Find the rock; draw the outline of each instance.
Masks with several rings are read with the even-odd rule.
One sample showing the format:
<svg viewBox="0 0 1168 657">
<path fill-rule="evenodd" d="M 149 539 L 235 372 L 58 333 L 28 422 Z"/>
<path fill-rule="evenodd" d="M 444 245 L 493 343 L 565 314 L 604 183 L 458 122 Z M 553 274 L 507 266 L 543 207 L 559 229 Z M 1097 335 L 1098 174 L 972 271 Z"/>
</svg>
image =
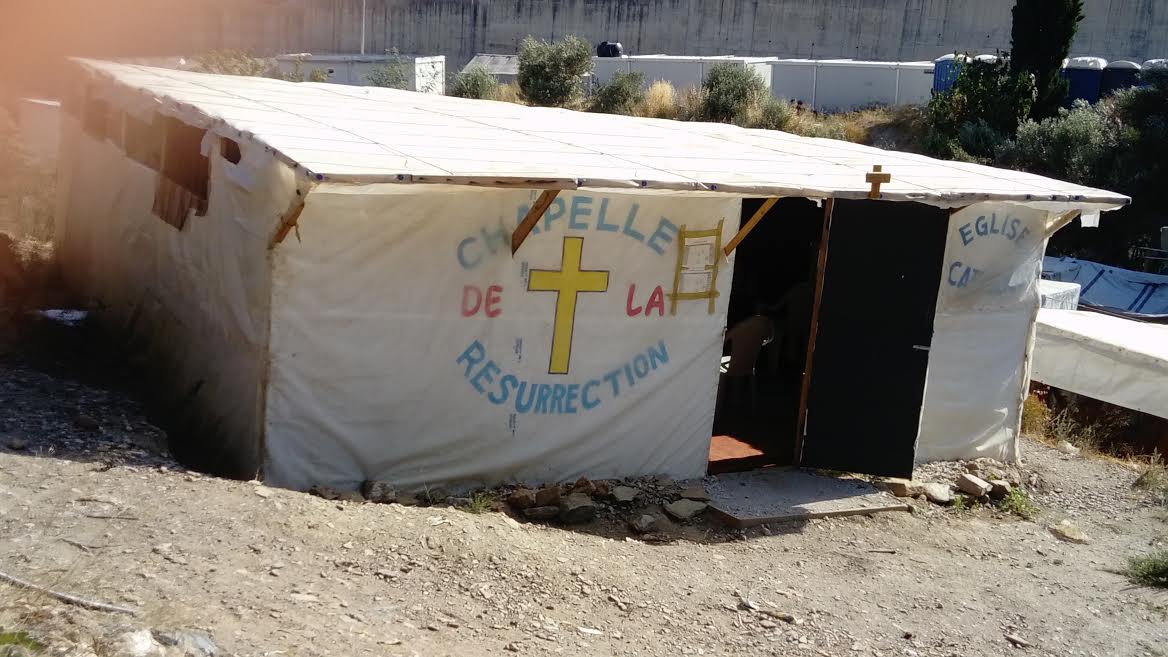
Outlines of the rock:
<svg viewBox="0 0 1168 657">
<path fill-rule="evenodd" d="M 640 496 L 641 492 L 639 489 L 627 486 L 614 486 L 611 491 L 611 498 L 615 503 L 622 504 L 632 504 Z"/>
<path fill-rule="evenodd" d="M 394 502 L 397 498 L 397 494 L 395 488 L 387 482 L 372 480 L 367 480 L 361 484 L 361 493 L 368 502 L 386 504 Z"/>
<path fill-rule="evenodd" d="M 971 474 L 962 474 L 957 478 L 956 485 L 962 491 L 976 498 L 980 498 L 985 496 L 992 490 L 992 486 L 987 482 Z"/>
<path fill-rule="evenodd" d="M 308 489 L 308 494 L 328 500 L 337 500 L 341 497 L 341 492 L 334 488 L 321 484 L 317 484 Z"/>
<path fill-rule="evenodd" d="M 887 478 L 882 481 L 885 488 L 892 494 L 897 497 L 916 497 L 922 493 L 923 489 L 921 484 L 904 478 Z"/>
<path fill-rule="evenodd" d="M 168 653 L 172 655 L 177 654 L 183 657 L 218 657 L 224 654 L 210 636 L 206 632 L 188 630 L 166 631 L 153 630 L 151 635 L 158 643 L 168 648 Z"/>
<path fill-rule="evenodd" d="M 951 503 L 952 499 L 952 494 L 949 485 L 935 482 L 929 482 L 922 485 L 923 491 L 927 499 L 935 504 L 944 505 Z"/>
<path fill-rule="evenodd" d="M 0 657 L 34 657 L 34 655 L 29 648 L 18 644 L 0 644 Z"/>
<path fill-rule="evenodd" d="M 1068 519 L 1065 519 L 1058 524 L 1048 527 L 1051 533 L 1061 540 L 1068 542 L 1080 544 L 1087 544 L 1091 541 L 1080 528 Z"/>
<path fill-rule="evenodd" d="M 975 461 L 971 461 L 966 463 L 965 462 L 965 467 L 968 472 L 973 473 L 978 473 L 980 470 L 980 464 Z"/>
<path fill-rule="evenodd" d="M 456 508 L 469 508 L 473 503 L 473 499 L 469 497 L 448 497 L 446 503 L 450 506 Z"/>
<path fill-rule="evenodd" d="M 588 495 L 593 495 L 596 491 L 596 485 L 587 478 L 582 476 L 572 485 L 572 493 L 582 493 Z"/>
<path fill-rule="evenodd" d="M 366 500 L 360 492 L 356 491 L 345 491 L 339 493 L 336 499 L 338 501 L 356 503 L 364 503 Z"/>
<path fill-rule="evenodd" d="M 12 437 L 7 440 L 7 446 L 14 451 L 21 451 L 26 449 L 28 445 L 27 441 L 22 438 L 16 437 Z"/>
<path fill-rule="evenodd" d="M 79 414 L 74 419 L 74 425 L 80 430 L 95 432 L 100 430 L 100 423 L 95 419 L 87 415 Z"/>
<path fill-rule="evenodd" d="M 540 489 L 535 494 L 535 505 L 538 507 L 554 506 L 558 503 L 562 495 L 561 488 L 557 485 L 551 485 Z"/>
<path fill-rule="evenodd" d="M 536 506 L 536 496 L 535 492 L 527 488 L 516 488 L 507 499 L 507 503 L 512 507 L 518 510 L 523 510 Z"/>
<path fill-rule="evenodd" d="M 667 514 L 677 520 L 682 521 L 688 520 L 704 511 L 707 507 L 707 503 L 686 499 L 681 499 L 664 506 L 664 509 Z"/>
<path fill-rule="evenodd" d="M 1056 449 L 1062 453 L 1074 456 L 1080 454 L 1080 449 L 1069 442 L 1065 440 L 1058 442 Z"/>
<path fill-rule="evenodd" d="M 643 514 L 634 518 L 629 521 L 629 527 L 635 532 L 642 534 L 649 533 L 655 530 L 657 526 L 657 521 L 655 517 L 648 514 Z"/>
<path fill-rule="evenodd" d="M 559 503 L 560 513 L 559 517 L 562 522 L 570 524 L 578 524 L 588 522 L 596 516 L 597 506 L 589 495 L 579 492 L 574 492 L 562 498 Z"/>
<path fill-rule="evenodd" d="M 559 506 L 537 506 L 523 510 L 523 515 L 528 519 L 540 521 L 547 521 L 556 518 L 560 512 Z"/>
<path fill-rule="evenodd" d="M 144 629 L 133 632 L 127 632 L 120 635 L 114 642 L 115 646 L 112 654 L 122 657 L 166 657 L 166 651 L 164 646 L 154 639 L 150 630 Z"/>
<path fill-rule="evenodd" d="M 680 495 L 684 499 L 707 502 L 711 499 L 709 495 L 703 486 L 692 486 L 682 491 Z"/>
<path fill-rule="evenodd" d="M 596 496 L 607 497 L 611 494 L 612 484 L 607 481 L 595 482 L 595 490 L 593 494 Z"/>
<path fill-rule="evenodd" d="M 989 482 L 992 487 L 990 494 L 991 498 L 997 500 L 1001 500 L 1009 496 L 1013 489 L 1011 483 L 1002 479 L 996 479 Z"/>
<path fill-rule="evenodd" d="M 263 486 L 260 486 L 255 489 L 255 494 L 259 497 L 267 499 L 272 497 L 274 493 L 271 489 Z"/>
</svg>

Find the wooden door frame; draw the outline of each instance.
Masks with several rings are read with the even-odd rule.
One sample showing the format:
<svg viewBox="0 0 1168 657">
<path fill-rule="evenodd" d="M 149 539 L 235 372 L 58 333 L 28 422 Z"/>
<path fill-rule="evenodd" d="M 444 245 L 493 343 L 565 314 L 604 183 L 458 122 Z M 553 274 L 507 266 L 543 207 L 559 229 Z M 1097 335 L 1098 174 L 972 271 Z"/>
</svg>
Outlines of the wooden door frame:
<svg viewBox="0 0 1168 657">
<path fill-rule="evenodd" d="M 807 426 L 807 414 L 814 355 L 825 276 L 824 277 L 828 256 L 832 217 L 834 206 L 834 198 L 826 198 L 818 256 L 814 296 L 805 361 L 805 365 L 802 379 L 797 423 L 795 429 L 793 464 L 799 467 L 802 462 L 803 444 Z"/>
</svg>

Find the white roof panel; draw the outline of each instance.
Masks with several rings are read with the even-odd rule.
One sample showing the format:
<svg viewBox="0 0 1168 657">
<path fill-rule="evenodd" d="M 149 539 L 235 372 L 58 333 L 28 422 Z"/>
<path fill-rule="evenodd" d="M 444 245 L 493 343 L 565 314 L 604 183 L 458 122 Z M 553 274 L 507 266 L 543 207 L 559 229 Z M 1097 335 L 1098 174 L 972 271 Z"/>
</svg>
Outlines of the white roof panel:
<svg viewBox="0 0 1168 657">
<path fill-rule="evenodd" d="M 982 200 L 1041 202 L 1069 209 L 1108 209 L 1127 203 L 1128 197 L 1025 173 L 883 150 L 836 140 L 806 138 L 778 131 L 750 130 L 729 125 L 646 119 L 455 98 L 387 89 L 204 74 L 127 64 L 79 60 L 86 70 L 111 84 L 102 95 L 140 106 L 145 98 L 159 111 L 224 134 L 261 143 L 313 180 L 339 182 L 452 182 L 458 184 L 575 188 L 636 188 L 775 196 L 864 198 L 870 190 L 865 176 L 877 164 L 893 179 L 882 187 L 882 198 L 954 206 Z"/>
</svg>

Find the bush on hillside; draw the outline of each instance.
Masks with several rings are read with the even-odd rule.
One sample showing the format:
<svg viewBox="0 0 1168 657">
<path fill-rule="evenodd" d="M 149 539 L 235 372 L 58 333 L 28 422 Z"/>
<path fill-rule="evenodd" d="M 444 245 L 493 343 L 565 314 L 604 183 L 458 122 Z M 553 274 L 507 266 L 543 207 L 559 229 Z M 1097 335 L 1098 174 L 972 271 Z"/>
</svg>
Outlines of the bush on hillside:
<svg viewBox="0 0 1168 657">
<path fill-rule="evenodd" d="M 580 97 L 582 90 L 582 77 L 592 72 L 593 68 L 591 45 L 576 36 L 569 36 L 558 42 L 542 41 L 529 36 L 522 41 L 518 61 L 518 83 L 526 100 L 532 105 L 561 107 L 571 104 Z"/>
<path fill-rule="evenodd" d="M 717 122 L 735 122 L 742 119 L 752 106 L 761 103 L 769 93 L 764 80 L 748 69 L 728 63 L 721 63 L 711 66 L 703 83 L 704 96 L 701 114 L 703 120 Z"/>
<path fill-rule="evenodd" d="M 963 125 L 980 121 L 1003 136 L 1013 136 L 1018 126 L 1028 115 L 1035 100 L 1034 77 L 1028 73 L 1011 73 L 1008 57 L 1002 57 L 993 62 L 971 61 L 962 66 L 958 77 L 950 91 L 937 94 L 929 101 L 928 109 L 931 127 L 945 137 L 956 138 Z"/>
<path fill-rule="evenodd" d="M 476 99 L 495 99 L 499 86 L 498 81 L 483 67 L 476 65 L 461 72 L 455 76 L 448 91 L 449 95 L 458 97 Z"/>
<path fill-rule="evenodd" d="M 644 85 L 644 74 L 639 72 L 630 73 L 624 72 L 616 72 L 610 81 L 597 87 L 593 94 L 589 108 L 592 112 L 629 115 L 633 113 L 636 106 L 641 103 L 645 96 Z"/>
</svg>

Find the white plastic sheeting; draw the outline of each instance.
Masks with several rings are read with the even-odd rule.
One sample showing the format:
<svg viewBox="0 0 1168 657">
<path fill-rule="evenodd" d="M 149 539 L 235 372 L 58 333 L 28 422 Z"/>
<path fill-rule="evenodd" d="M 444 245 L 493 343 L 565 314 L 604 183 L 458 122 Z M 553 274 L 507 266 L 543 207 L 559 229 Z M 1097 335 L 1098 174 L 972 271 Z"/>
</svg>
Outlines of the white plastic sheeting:
<svg viewBox="0 0 1168 657">
<path fill-rule="evenodd" d="M 1042 309 L 1038 315 L 1033 374 L 1035 381 L 1120 406 L 1168 419 L 1168 326 L 1141 322 L 1085 311 L 1054 310 Z"/>
<path fill-rule="evenodd" d="M 159 399 L 185 416 L 183 421 L 200 440 L 205 456 L 240 477 L 256 473 L 262 433 L 263 377 L 267 362 L 270 273 L 266 245 L 294 190 L 292 172 L 252 145 L 243 145 L 243 158 L 237 166 L 218 156 L 211 157 L 212 177 L 208 215 L 190 218 L 181 232 L 152 214 L 157 172 L 128 158 L 109 141 L 99 141 L 81 131 L 76 120 L 69 116 L 64 122 L 59 188 L 62 201 L 56 226 L 58 254 L 67 282 L 97 304 L 99 321 L 130 344 L 141 346 Z M 249 191 L 228 180 L 228 169 L 244 171 L 254 183 Z"/>
<path fill-rule="evenodd" d="M 1059 281 L 1041 280 L 1038 283 L 1042 308 L 1070 310 L 1077 310 L 1082 287 L 1077 283 L 1071 283 Z"/>
<path fill-rule="evenodd" d="M 1054 219 L 1049 214 L 1019 205 L 986 203 L 975 205 L 952 214 L 935 319 L 916 461 L 985 457 L 1010 462 L 1016 460 L 1021 401 L 1028 382 L 1028 357 L 1035 314 L 1040 304 L 1037 284 L 1047 235 Z"/>
<path fill-rule="evenodd" d="M 893 178 L 881 188 L 883 200 L 914 200 L 947 207 L 987 200 L 1007 200 L 1051 204 L 1050 211 L 1112 209 L 1130 201 L 1126 196 L 1024 173 L 882 150 L 834 140 L 805 138 L 777 131 L 745 130 L 734 126 L 636 118 L 463 99 L 393 90 L 203 74 L 83 60 L 84 68 L 114 85 L 109 91 L 124 103 L 137 94 L 139 107 L 175 115 L 194 125 L 213 128 L 235 138 L 264 145 L 309 180 L 344 182 L 445 183 L 485 186 L 702 191 L 769 196 L 867 198 L 870 188 L 865 176 L 878 163 Z"/>
<path fill-rule="evenodd" d="M 325 185 L 312 193 L 300 218 L 300 239 L 290 238 L 276 250 L 272 314 L 272 364 L 267 403 L 267 477 L 280 485 L 303 487 L 317 482 L 351 487 L 370 477 L 408 486 L 439 482 L 488 483 L 509 480 L 543 481 L 660 472 L 683 478 L 703 475 L 707 461 L 733 258 L 719 268 L 714 313 L 706 300 L 680 301 L 675 316 L 668 305 L 677 261 L 677 230 L 714 229 L 723 217 L 723 244 L 736 232 L 740 199 L 562 193 L 513 259 L 509 247 L 510 233 L 534 198 L 533 192 L 458 188 L 352 187 Z M 682 290 L 707 288 L 708 274 L 683 277 Z M 694 253 L 694 265 L 711 263 L 711 243 Z M 566 278 L 546 273 L 579 268 L 587 273 Z M 566 302 L 575 301 L 574 318 L 564 316 Z M 557 316 L 568 323 L 566 333 L 556 331 Z M 552 347 L 566 356 L 558 368 Z M 571 292 L 572 287 L 605 290 Z"/>
</svg>

